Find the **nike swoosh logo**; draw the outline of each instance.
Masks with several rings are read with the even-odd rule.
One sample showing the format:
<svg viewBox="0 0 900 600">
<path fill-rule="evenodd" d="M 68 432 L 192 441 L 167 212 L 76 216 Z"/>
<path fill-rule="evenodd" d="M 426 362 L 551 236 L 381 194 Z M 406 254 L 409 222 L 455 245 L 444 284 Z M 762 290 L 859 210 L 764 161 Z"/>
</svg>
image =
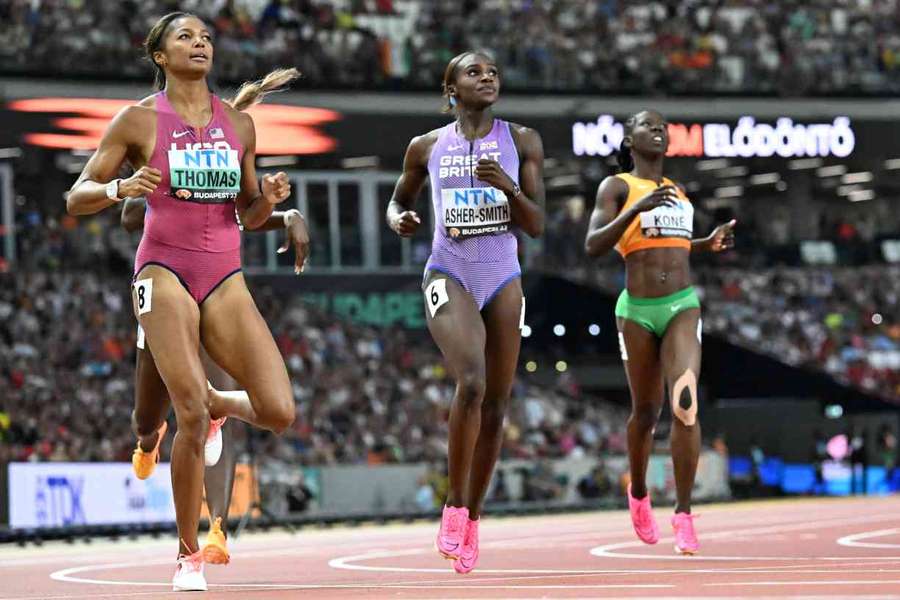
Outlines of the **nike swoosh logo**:
<svg viewBox="0 0 900 600">
<path fill-rule="evenodd" d="M 680 305 L 674 305 L 670 307 L 671 312 L 675 312 L 681 308 Z"/>
<path fill-rule="evenodd" d="M 449 151 L 455 151 L 463 148 L 465 146 L 461 145 L 458 145 L 454 146 L 448 146 L 447 149 Z"/>
<path fill-rule="evenodd" d="M 171 136 L 175 139 L 177 139 L 186 135 L 190 133 L 190 130 L 187 130 L 179 132 L 173 132 Z"/>
</svg>

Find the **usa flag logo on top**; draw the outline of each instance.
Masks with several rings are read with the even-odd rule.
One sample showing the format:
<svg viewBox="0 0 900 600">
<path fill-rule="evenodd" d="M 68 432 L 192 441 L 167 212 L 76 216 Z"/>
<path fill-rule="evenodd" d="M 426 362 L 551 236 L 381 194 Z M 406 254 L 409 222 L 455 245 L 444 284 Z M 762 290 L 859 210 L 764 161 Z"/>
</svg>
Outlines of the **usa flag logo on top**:
<svg viewBox="0 0 900 600">
<path fill-rule="evenodd" d="M 210 130 L 209 134 L 211 139 L 219 139 L 224 137 L 224 133 L 222 128 L 221 127 L 217 127 Z"/>
</svg>

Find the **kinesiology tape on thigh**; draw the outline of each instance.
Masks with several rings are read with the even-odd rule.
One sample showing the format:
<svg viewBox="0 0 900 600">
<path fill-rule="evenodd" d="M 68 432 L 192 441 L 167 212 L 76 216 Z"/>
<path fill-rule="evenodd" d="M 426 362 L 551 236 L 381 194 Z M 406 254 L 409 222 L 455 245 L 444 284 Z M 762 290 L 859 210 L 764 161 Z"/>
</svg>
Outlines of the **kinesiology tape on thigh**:
<svg viewBox="0 0 900 600">
<path fill-rule="evenodd" d="M 697 378 L 695 373 L 691 369 L 687 369 L 675 382 L 673 386 L 671 398 L 673 415 L 678 418 L 681 422 L 687 426 L 692 426 L 696 423 L 697 409 Z"/>
</svg>

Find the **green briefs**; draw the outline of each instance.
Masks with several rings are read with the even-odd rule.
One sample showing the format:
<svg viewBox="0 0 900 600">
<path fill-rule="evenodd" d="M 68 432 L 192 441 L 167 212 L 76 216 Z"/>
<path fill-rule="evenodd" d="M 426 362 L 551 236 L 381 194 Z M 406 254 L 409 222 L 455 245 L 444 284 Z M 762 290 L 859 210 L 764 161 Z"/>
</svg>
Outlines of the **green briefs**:
<svg viewBox="0 0 900 600">
<path fill-rule="evenodd" d="M 693 287 L 688 287 L 670 295 L 656 298 L 636 298 L 629 295 L 627 290 L 623 290 L 618 299 L 615 309 L 615 316 L 633 321 L 661 338 L 664 334 L 671 320 L 682 311 L 693 308 L 700 308 L 700 301 Z"/>
</svg>

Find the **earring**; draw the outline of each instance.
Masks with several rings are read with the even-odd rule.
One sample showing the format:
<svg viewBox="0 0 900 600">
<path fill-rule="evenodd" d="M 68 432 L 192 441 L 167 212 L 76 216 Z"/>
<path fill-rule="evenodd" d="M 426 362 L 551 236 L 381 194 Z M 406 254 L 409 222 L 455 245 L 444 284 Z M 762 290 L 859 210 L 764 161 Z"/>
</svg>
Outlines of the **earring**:
<svg viewBox="0 0 900 600">
<path fill-rule="evenodd" d="M 456 107 L 457 103 L 457 101 L 454 95 L 450 95 L 449 98 L 449 103 L 451 107 Z"/>
</svg>

